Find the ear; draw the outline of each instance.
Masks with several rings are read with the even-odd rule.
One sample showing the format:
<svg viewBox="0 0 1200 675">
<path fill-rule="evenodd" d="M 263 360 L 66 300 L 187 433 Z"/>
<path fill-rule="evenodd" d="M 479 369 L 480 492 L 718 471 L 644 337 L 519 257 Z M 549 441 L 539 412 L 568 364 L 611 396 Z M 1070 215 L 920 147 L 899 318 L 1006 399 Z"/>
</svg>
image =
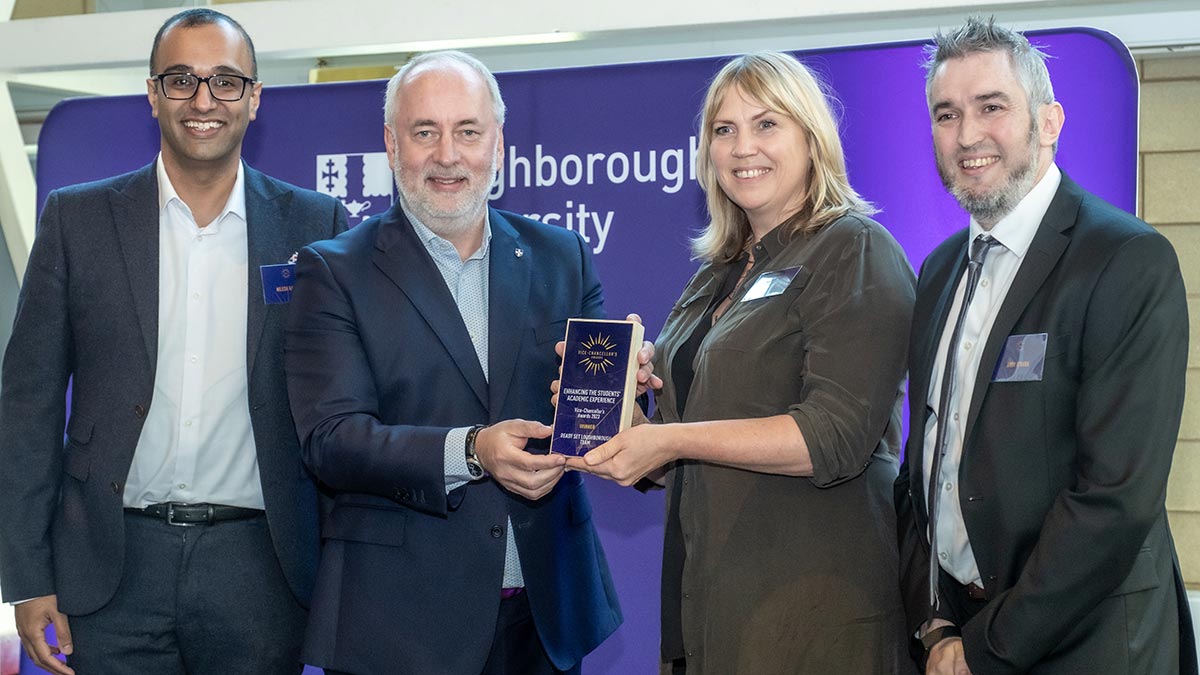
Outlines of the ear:
<svg viewBox="0 0 1200 675">
<path fill-rule="evenodd" d="M 251 85 L 249 108 L 249 120 L 254 121 L 256 118 L 256 114 L 261 102 L 262 82 L 256 82 Z"/>
<path fill-rule="evenodd" d="M 389 163 L 389 167 L 394 167 L 397 151 L 397 140 L 394 132 L 386 123 L 383 128 L 383 132 L 386 151 Z"/>
<path fill-rule="evenodd" d="M 1042 147 L 1052 147 L 1058 140 L 1065 121 L 1065 115 L 1063 107 L 1058 101 L 1041 106 L 1039 112 L 1039 142 Z"/>
<path fill-rule="evenodd" d="M 503 166 L 504 152 L 504 140 L 503 127 L 501 126 L 498 130 L 497 146 L 496 151 L 496 162 L 498 166 Z"/>
<path fill-rule="evenodd" d="M 150 106 L 151 106 L 152 116 L 157 119 L 159 115 L 158 114 L 159 90 L 158 80 L 151 78 L 147 78 L 147 95 Z"/>
</svg>

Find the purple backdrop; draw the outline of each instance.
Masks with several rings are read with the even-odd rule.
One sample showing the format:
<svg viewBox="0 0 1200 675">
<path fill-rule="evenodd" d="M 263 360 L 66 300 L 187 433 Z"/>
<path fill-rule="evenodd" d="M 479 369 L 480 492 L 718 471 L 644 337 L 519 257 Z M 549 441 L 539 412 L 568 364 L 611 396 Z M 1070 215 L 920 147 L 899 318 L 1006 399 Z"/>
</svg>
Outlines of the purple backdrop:
<svg viewBox="0 0 1200 675">
<path fill-rule="evenodd" d="M 699 106 L 708 81 L 725 59 L 693 60 L 499 74 L 509 113 L 505 129 L 506 156 L 495 205 L 581 231 L 594 250 L 611 317 L 640 312 L 652 337 L 697 264 L 689 260 L 686 239 L 705 224 L 703 198 L 691 171 Z M 883 210 L 877 217 L 899 239 L 916 267 L 940 240 L 967 223 L 965 216 L 942 188 L 933 163 L 919 43 L 899 43 L 796 53 L 836 91 L 851 179 L 858 191 Z M 392 198 L 382 136 L 383 81 L 268 88 L 243 150 L 247 162 L 273 176 L 338 196 L 359 219 L 386 209 Z M 1058 164 L 1084 186 L 1126 210 L 1134 210 L 1137 166 L 1137 78 L 1127 49 L 1113 36 L 1087 28 L 1030 33 L 1054 58 L 1047 64 L 1067 116 Z M 591 479 L 595 515 L 625 612 L 625 625 L 584 662 L 587 673 L 656 673 L 663 501 L 660 494 L 645 496 Z M 39 140 L 38 175 L 39 204 L 53 188 L 132 170 L 151 161 L 158 147 L 158 129 L 142 96 L 66 100 L 49 114 Z"/>
</svg>

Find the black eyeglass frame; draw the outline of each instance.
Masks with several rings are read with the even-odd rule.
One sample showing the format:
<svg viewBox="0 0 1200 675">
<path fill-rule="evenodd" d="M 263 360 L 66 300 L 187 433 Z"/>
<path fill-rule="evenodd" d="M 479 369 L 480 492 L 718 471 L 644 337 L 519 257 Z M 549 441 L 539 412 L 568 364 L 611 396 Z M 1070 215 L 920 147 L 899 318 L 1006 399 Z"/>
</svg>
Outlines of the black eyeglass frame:
<svg viewBox="0 0 1200 675">
<path fill-rule="evenodd" d="M 257 79 L 231 73 L 216 73 L 206 77 L 202 77 L 193 73 L 185 72 L 167 72 L 150 76 L 158 81 L 160 89 L 165 97 L 170 100 L 190 100 L 198 94 L 201 84 L 207 86 L 211 97 L 215 100 L 229 103 L 239 101 L 244 98 L 247 87 L 257 83 Z M 221 77 L 237 79 L 242 81 L 242 88 L 238 97 L 233 99 L 223 98 L 216 95 L 211 86 L 210 80 Z M 165 79 L 174 76 L 187 76 L 196 80 L 195 88 L 189 96 L 180 98 L 171 95 L 166 88 Z"/>
</svg>

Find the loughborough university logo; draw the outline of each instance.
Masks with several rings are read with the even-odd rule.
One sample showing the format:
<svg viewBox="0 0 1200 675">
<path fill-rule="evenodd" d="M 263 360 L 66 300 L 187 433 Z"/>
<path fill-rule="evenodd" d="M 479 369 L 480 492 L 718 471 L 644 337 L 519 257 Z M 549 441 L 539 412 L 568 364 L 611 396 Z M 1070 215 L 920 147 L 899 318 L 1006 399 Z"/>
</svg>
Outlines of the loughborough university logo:
<svg viewBox="0 0 1200 675">
<path fill-rule="evenodd" d="M 316 191 L 338 198 L 346 208 L 351 218 L 350 224 L 354 225 L 366 218 L 386 211 L 393 203 L 393 175 L 388 163 L 386 152 L 370 152 L 366 153 L 326 154 L 316 156 Z"/>
</svg>

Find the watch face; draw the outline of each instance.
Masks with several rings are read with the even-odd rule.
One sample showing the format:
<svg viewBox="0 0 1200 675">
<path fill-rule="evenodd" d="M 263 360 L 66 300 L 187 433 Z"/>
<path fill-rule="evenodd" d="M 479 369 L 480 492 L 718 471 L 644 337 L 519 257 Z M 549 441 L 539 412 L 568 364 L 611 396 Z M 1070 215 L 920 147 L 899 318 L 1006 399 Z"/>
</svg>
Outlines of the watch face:
<svg viewBox="0 0 1200 675">
<path fill-rule="evenodd" d="M 465 449 L 466 461 L 468 472 L 473 479 L 478 479 L 484 476 L 484 470 L 476 455 L 475 448 L 475 442 L 478 432 L 484 428 L 483 425 L 477 425 L 468 430 L 465 440 Z"/>
<path fill-rule="evenodd" d="M 482 466 L 477 459 L 472 457 L 467 459 L 467 468 L 470 475 L 474 478 L 479 478 L 483 476 L 484 472 Z"/>
</svg>

